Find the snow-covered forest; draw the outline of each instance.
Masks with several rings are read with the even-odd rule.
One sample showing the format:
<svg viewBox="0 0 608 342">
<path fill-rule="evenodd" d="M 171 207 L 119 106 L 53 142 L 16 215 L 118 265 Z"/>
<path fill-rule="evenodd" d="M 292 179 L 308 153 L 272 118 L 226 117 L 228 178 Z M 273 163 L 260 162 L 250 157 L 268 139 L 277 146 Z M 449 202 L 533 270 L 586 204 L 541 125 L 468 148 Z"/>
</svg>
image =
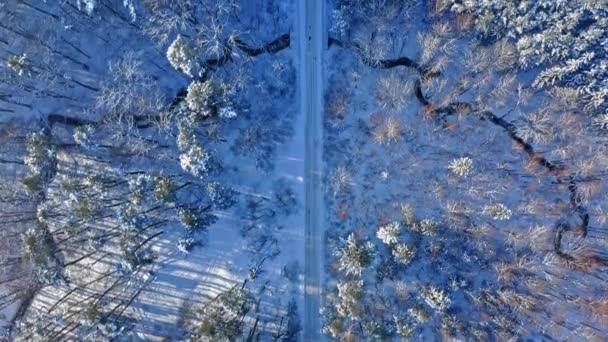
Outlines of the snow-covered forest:
<svg viewBox="0 0 608 342">
<path fill-rule="evenodd" d="M 608 1 L 602 0 L 0 0 L 0 341 L 606 341 L 608 337 Z"/>
</svg>

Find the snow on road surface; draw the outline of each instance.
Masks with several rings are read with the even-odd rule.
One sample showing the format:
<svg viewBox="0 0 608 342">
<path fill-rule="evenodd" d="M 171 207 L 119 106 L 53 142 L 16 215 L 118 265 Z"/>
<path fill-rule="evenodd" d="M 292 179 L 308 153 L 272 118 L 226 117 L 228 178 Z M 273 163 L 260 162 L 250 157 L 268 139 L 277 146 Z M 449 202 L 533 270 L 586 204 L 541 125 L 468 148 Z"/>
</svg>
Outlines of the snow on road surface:
<svg viewBox="0 0 608 342">
<path fill-rule="evenodd" d="M 297 35 L 300 60 L 299 72 L 300 88 L 300 112 L 306 114 L 305 139 L 305 170 L 305 271 L 304 278 L 305 284 L 304 323 L 304 341 L 318 341 L 322 339 L 319 308 L 321 296 L 322 248 L 323 241 L 322 224 L 322 205 L 321 178 L 322 172 L 321 153 L 322 131 L 322 56 L 324 29 L 324 1 L 299 1 L 297 19 Z"/>
</svg>

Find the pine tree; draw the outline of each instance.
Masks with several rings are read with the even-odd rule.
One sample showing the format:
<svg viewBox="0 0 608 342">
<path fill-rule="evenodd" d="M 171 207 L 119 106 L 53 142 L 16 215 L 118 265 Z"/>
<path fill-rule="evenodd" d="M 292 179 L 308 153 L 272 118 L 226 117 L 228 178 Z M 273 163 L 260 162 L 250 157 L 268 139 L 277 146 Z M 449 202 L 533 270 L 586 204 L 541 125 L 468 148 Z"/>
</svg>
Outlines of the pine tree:
<svg viewBox="0 0 608 342">
<path fill-rule="evenodd" d="M 444 291 L 433 286 L 429 286 L 422 289 L 421 294 L 426 303 L 432 308 L 439 311 L 444 311 L 450 306 L 451 302 L 450 298 L 446 295 Z"/>
<path fill-rule="evenodd" d="M 188 86 L 188 90 L 186 100 L 189 109 L 197 113 L 200 113 L 204 117 L 211 116 L 217 102 L 215 98 L 216 92 L 214 84 L 209 80 L 203 82 L 195 81 Z"/>
<path fill-rule="evenodd" d="M 358 320 L 362 318 L 363 314 L 363 306 L 361 305 L 361 301 L 363 294 L 363 281 L 359 280 L 360 281 L 353 281 L 341 282 L 337 284 L 338 294 L 340 301 L 336 308 L 339 314 L 354 320 Z"/>
<path fill-rule="evenodd" d="M 357 241 L 353 232 L 348 235 L 345 247 L 342 248 L 339 254 L 339 269 L 349 275 L 353 275 L 360 276 L 365 268 L 371 265 L 373 260 L 374 252 L 373 244 L 368 241 L 366 242 Z"/>
<path fill-rule="evenodd" d="M 392 252 L 393 255 L 398 262 L 405 265 L 409 264 L 411 260 L 414 256 L 416 252 L 416 248 L 415 247 L 404 244 L 396 244 Z"/>
<path fill-rule="evenodd" d="M 209 168 L 208 170 L 209 155 L 205 149 L 201 146 L 197 145 L 193 145 L 188 149 L 180 154 L 179 158 L 181 167 L 184 171 L 188 172 L 197 177 L 202 177 L 208 174 Z"/>
<path fill-rule="evenodd" d="M 388 245 L 393 245 L 398 243 L 399 235 L 401 230 L 401 226 L 399 222 L 392 222 L 379 227 L 376 235 L 382 242 Z"/>
<path fill-rule="evenodd" d="M 217 217 L 213 213 L 209 211 L 209 208 L 181 208 L 178 213 L 181 224 L 185 227 L 188 232 L 194 232 L 205 229 L 207 227 L 213 224 L 217 221 Z"/>
<path fill-rule="evenodd" d="M 177 70 L 182 72 L 190 77 L 194 77 L 204 73 L 204 69 L 200 66 L 194 50 L 191 47 L 187 40 L 179 34 L 174 41 L 170 45 L 167 51 L 167 58 L 172 66 Z"/>
<path fill-rule="evenodd" d="M 219 295 L 219 297 L 204 306 L 204 308 L 197 313 L 198 319 L 189 338 L 190 341 L 236 341 L 243 333 L 243 318 L 251 308 L 254 299 L 250 292 L 244 287 L 235 287 Z"/>
<path fill-rule="evenodd" d="M 176 193 L 176 185 L 170 177 L 163 176 L 161 177 L 156 177 L 154 180 L 154 191 L 155 199 L 160 202 L 166 203 L 170 203 L 175 201 Z"/>
</svg>

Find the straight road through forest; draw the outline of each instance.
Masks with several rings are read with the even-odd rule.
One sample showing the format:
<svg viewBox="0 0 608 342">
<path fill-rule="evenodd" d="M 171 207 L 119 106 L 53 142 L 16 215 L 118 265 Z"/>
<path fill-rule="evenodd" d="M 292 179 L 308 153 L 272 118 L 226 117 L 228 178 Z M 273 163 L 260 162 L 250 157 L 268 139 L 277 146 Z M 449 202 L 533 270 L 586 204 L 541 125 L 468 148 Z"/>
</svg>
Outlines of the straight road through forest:
<svg viewBox="0 0 608 342">
<path fill-rule="evenodd" d="M 322 161 L 321 157 L 322 137 L 322 57 L 325 13 L 323 0 L 298 0 L 297 34 L 299 54 L 300 108 L 302 114 L 306 117 L 305 138 L 305 256 L 304 287 L 305 293 L 304 313 L 304 341 L 316 342 L 322 341 L 320 313 L 321 289 L 323 235 L 322 230 L 322 208 L 321 175 Z"/>
</svg>

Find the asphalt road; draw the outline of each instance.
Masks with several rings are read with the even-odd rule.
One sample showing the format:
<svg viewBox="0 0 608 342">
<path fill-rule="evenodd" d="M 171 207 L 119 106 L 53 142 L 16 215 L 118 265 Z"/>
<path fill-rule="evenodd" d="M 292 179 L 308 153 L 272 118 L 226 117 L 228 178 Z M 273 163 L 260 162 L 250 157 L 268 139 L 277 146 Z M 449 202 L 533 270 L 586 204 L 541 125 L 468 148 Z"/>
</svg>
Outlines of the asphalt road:
<svg viewBox="0 0 608 342">
<path fill-rule="evenodd" d="M 305 211 L 305 262 L 304 281 L 305 285 L 304 324 L 304 341 L 318 342 L 324 340 L 321 330 L 321 322 L 319 310 L 321 305 L 322 253 L 323 248 L 322 215 L 321 171 L 322 165 L 321 153 L 322 145 L 322 100 L 323 96 L 322 59 L 325 12 L 325 3 L 321 0 L 299 0 L 298 5 L 296 36 L 298 40 L 299 55 L 300 105 L 301 112 L 306 115 L 305 140 L 305 194 L 306 200 Z"/>
</svg>

